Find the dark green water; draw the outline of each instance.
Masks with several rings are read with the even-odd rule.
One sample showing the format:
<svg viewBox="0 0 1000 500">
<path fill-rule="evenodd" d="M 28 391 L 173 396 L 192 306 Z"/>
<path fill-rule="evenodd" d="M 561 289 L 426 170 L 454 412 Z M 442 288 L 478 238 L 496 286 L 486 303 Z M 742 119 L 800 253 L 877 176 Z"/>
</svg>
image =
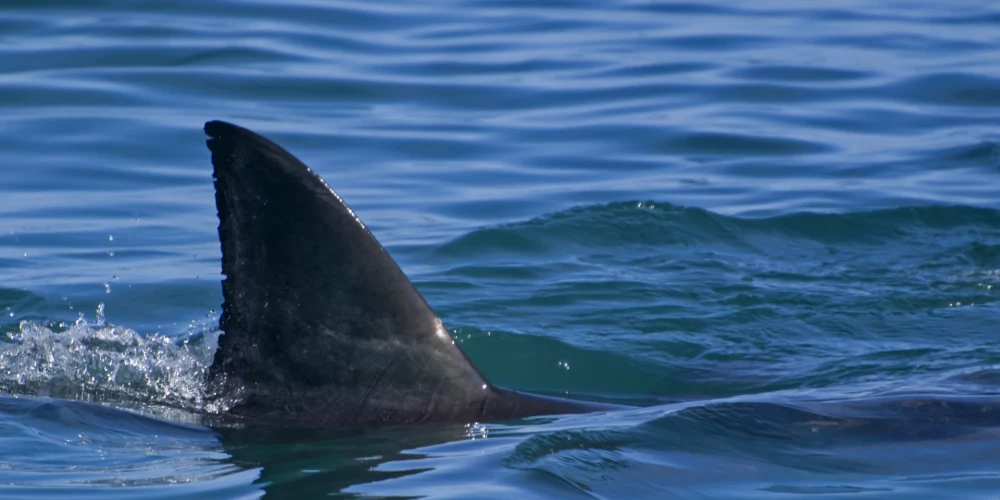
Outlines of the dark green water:
<svg viewBox="0 0 1000 500">
<path fill-rule="evenodd" d="M 983 2 L 836 2 L 823 5 L 627 2 L 161 2 L 4 2 L 0 13 L 0 299 L 0 483 L 2 498 L 304 498 L 334 496 L 485 498 L 993 498 L 1000 485 L 1000 106 L 1000 9 Z M 343 435 L 335 432 L 204 428 L 201 378 L 213 353 L 221 288 L 211 169 L 200 126 L 208 119 L 230 120 L 273 137 L 326 177 L 396 258 L 480 369 L 498 386 L 636 405 L 620 412 Z"/>
</svg>

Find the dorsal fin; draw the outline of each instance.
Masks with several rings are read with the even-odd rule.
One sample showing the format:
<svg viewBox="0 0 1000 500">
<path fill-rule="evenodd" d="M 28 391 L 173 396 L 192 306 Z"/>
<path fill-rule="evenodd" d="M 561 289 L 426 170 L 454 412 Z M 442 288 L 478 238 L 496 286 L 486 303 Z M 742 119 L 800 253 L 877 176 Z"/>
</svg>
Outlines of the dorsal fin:
<svg viewBox="0 0 1000 500">
<path fill-rule="evenodd" d="M 233 411 L 266 418 L 307 420 L 335 426 L 382 421 L 440 420 L 438 413 L 464 412 L 481 405 L 490 386 L 463 353 L 404 273 L 339 196 L 316 174 L 277 144 L 245 128 L 214 120 L 204 125 L 213 162 L 222 253 L 224 301 L 219 344 L 209 380 L 233 395 Z M 421 407 L 426 411 L 415 415 L 413 409 Z"/>
<path fill-rule="evenodd" d="M 454 342 L 443 325 L 400 268 L 343 201 L 317 174 L 277 144 L 245 128 L 214 120 L 205 125 L 214 171 L 222 257 L 224 301 L 218 350 L 208 376 L 209 391 L 236 414 L 294 425 L 333 427 L 355 427 L 423 422 L 463 422 L 506 419 L 541 414 L 593 411 L 613 407 L 514 392 L 491 386 Z"/>
</svg>

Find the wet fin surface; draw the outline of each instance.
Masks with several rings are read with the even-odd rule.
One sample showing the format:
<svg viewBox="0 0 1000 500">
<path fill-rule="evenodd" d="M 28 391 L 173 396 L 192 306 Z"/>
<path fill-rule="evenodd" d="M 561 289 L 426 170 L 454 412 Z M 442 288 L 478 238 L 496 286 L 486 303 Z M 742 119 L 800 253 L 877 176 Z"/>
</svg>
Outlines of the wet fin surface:
<svg viewBox="0 0 1000 500">
<path fill-rule="evenodd" d="M 249 130 L 214 120 L 205 125 L 214 171 L 222 257 L 224 299 L 219 346 L 207 380 L 210 392 L 225 400 L 233 414 L 298 425 L 341 427 L 502 419 L 544 413 L 563 413 L 593 410 L 584 403 L 517 393 L 492 387 L 454 342 L 438 318 L 399 267 L 344 202 L 320 177 L 279 145 Z"/>
</svg>

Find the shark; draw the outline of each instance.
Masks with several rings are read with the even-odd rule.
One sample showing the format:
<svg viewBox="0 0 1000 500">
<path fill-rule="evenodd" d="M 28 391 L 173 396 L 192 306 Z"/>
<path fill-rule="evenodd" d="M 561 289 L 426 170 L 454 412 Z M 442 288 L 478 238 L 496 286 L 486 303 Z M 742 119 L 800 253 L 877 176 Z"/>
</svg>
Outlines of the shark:
<svg viewBox="0 0 1000 500">
<path fill-rule="evenodd" d="M 256 422 L 299 427 L 349 429 L 432 423 L 488 422 L 542 415 L 606 411 L 620 406 L 519 392 L 494 386 L 480 373 L 397 263 L 338 194 L 320 176 L 278 144 L 246 128 L 222 121 L 209 121 L 204 127 L 212 163 L 222 256 L 223 297 L 218 348 L 206 378 L 206 391 L 223 402 L 229 414 Z"/>
</svg>

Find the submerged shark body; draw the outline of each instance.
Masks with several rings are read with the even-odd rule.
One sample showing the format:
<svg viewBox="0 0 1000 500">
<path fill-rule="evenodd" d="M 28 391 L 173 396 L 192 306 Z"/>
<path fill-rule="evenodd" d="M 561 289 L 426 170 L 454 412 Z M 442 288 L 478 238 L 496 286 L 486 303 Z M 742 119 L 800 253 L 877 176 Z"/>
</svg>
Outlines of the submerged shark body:
<svg viewBox="0 0 1000 500">
<path fill-rule="evenodd" d="M 213 162 L 221 244 L 224 300 L 218 350 L 207 378 L 209 392 L 222 400 L 232 414 L 252 419 L 297 426 L 347 428 L 438 422 L 494 421 L 544 414 L 581 413 L 614 407 L 516 392 L 493 386 L 472 364 L 401 269 L 339 196 L 315 173 L 279 145 L 247 129 L 215 120 L 204 125 Z"/>
</svg>

